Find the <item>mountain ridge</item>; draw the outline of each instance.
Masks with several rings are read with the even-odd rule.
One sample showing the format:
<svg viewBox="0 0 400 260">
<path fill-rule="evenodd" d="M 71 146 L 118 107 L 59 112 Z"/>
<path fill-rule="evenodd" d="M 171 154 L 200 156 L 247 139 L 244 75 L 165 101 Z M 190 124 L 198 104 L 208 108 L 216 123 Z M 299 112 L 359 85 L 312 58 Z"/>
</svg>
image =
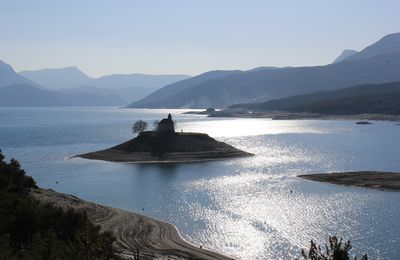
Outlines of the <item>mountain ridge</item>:
<svg viewBox="0 0 400 260">
<path fill-rule="evenodd" d="M 345 49 L 332 63 L 337 63 L 343 61 L 347 58 L 359 52 L 355 51 L 357 50 Z"/>
<path fill-rule="evenodd" d="M 11 65 L 8 64 L 1 60 L 0 61 L 0 87 L 3 87 L 14 83 L 29 84 L 33 85 L 39 88 L 41 88 L 41 86 L 22 76 L 15 72 Z"/>
<path fill-rule="evenodd" d="M 154 75 L 137 73 L 127 74 L 116 74 L 106 75 L 98 78 L 94 78 L 87 75 L 78 68 L 74 66 L 52 69 L 51 68 L 29 71 L 21 71 L 20 74 L 41 85 L 51 90 L 59 90 L 68 93 L 84 93 L 99 94 L 103 93 L 118 95 L 127 104 L 133 100 L 141 99 L 161 87 L 174 82 L 189 78 L 191 76 L 178 74 L 164 75 Z M 91 88 L 87 88 L 87 86 L 91 86 Z"/>
<path fill-rule="evenodd" d="M 400 50 L 400 33 L 394 33 L 383 36 L 381 39 L 366 47 L 362 50 L 352 55 L 345 58 L 344 61 L 351 61 L 365 59 L 373 57 L 379 55 L 384 55 L 392 53 L 399 52 Z"/>
<path fill-rule="evenodd" d="M 57 90 L 77 87 L 89 85 L 106 88 L 140 87 L 152 88 L 152 89 L 160 87 L 176 81 L 185 79 L 191 76 L 180 74 L 164 74 L 157 75 L 137 73 L 125 74 L 114 74 L 106 75 L 96 78 L 88 76 L 88 75 L 75 66 L 68 66 L 70 67 L 56 68 L 50 68 L 35 70 L 25 70 L 20 72 L 21 75 L 49 89 Z M 113 79 L 119 80 L 116 83 Z"/>
</svg>

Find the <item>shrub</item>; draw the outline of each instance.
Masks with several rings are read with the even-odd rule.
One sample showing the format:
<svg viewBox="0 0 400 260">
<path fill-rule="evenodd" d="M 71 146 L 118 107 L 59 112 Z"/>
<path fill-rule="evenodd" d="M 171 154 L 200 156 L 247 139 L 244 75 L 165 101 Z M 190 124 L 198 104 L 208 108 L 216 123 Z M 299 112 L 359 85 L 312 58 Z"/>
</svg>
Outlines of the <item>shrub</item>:
<svg viewBox="0 0 400 260">
<path fill-rule="evenodd" d="M 30 177 L 25 175 L 25 171 L 21 169 L 18 161 L 12 160 L 8 163 L 4 161 L 4 157 L 0 150 L 0 259 L 118 259 L 112 246 L 114 239 L 110 233 L 100 232 L 100 228 L 89 221 L 85 213 L 72 210 L 63 211 L 62 209 L 49 204 L 44 204 L 27 195 L 31 188 L 37 188 L 35 181 Z"/>
<path fill-rule="evenodd" d="M 302 248 L 301 254 L 302 258 L 306 260 L 350 260 L 349 252 L 352 247 L 350 241 L 343 241 L 342 239 L 338 240 L 337 236 L 329 237 L 329 245 L 325 245 L 325 251 L 322 250 L 320 245 L 317 246 L 311 239 L 310 246 L 308 253 L 306 253 Z M 367 256 L 366 254 L 362 256 L 362 260 L 367 260 Z M 356 260 L 356 257 L 353 258 Z"/>
</svg>

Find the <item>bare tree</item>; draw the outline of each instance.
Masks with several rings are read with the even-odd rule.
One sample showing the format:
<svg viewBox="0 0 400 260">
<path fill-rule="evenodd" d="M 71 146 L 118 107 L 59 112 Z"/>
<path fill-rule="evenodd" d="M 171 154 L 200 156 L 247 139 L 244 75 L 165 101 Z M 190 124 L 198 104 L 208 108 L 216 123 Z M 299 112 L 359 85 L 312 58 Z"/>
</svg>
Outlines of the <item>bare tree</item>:
<svg viewBox="0 0 400 260">
<path fill-rule="evenodd" d="M 146 130 L 147 126 L 147 122 L 146 122 L 142 120 L 138 120 L 133 124 L 132 129 L 133 133 L 139 133 L 139 134 Z"/>
</svg>

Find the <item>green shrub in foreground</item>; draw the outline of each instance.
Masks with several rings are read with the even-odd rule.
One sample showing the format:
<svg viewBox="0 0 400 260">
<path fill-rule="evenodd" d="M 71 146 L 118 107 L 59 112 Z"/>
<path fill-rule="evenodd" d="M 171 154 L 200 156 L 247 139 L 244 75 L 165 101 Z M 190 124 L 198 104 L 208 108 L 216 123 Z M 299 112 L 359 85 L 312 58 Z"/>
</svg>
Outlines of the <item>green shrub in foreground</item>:
<svg viewBox="0 0 400 260">
<path fill-rule="evenodd" d="M 104 232 L 100 232 L 100 228 L 89 221 L 85 213 L 79 212 L 72 210 L 64 211 L 60 208 L 39 202 L 28 195 L 30 189 L 37 188 L 35 181 L 30 177 L 25 175 L 25 173 L 20 167 L 18 161 L 12 160 L 8 163 L 4 161 L 4 157 L 0 152 L 0 259 L 118 259 L 112 246 L 114 240 L 110 233 Z"/>
</svg>

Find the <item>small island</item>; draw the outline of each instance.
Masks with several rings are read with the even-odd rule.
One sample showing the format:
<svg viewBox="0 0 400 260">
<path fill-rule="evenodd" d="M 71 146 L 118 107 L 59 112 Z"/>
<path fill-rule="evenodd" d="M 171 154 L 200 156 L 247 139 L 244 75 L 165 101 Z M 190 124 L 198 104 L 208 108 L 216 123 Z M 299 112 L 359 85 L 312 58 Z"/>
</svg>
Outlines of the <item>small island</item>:
<svg viewBox="0 0 400 260">
<path fill-rule="evenodd" d="M 175 132 L 174 122 L 170 113 L 167 117 L 157 122 L 155 131 L 144 131 L 147 125 L 144 121 L 138 120 L 133 127 L 134 132 L 139 132 L 137 137 L 121 144 L 104 150 L 77 155 L 75 157 L 89 159 L 110 161 L 117 162 L 146 163 L 171 162 L 189 162 L 215 160 L 250 156 L 254 154 L 245 152 L 223 142 L 218 141 L 203 133 L 183 132 Z"/>
<path fill-rule="evenodd" d="M 327 173 L 300 175 L 298 177 L 309 180 L 321 182 L 325 182 L 335 184 L 349 186 L 354 186 L 368 188 L 378 189 L 383 190 L 400 191 L 400 173 L 390 172 L 368 171 L 361 171 L 357 172 L 349 172 Z"/>
</svg>

